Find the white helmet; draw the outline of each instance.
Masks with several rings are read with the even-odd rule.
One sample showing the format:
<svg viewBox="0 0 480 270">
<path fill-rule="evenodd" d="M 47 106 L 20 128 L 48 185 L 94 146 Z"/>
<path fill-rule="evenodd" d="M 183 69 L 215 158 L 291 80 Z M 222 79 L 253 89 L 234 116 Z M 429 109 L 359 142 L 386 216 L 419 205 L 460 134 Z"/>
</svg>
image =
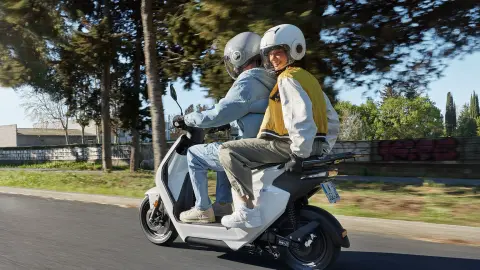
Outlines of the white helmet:
<svg viewBox="0 0 480 270">
<path fill-rule="evenodd" d="M 243 70 L 244 66 L 250 62 L 254 57 L 259 57 L 260 53 L 260 46 L 261 36 L 255 33 L 251 32 L 244 32 L 237 35 L 228 41 L 225 47 L 224 52 L 224 61 L 227 71 L 232 78 L 236 79 Z"/>
<path fill-rule="evenodd" d="M 276 49 L 282 48 L 286 50 L 288 58 L 287 66 L 292 64 L 295 61 L 301 60 L 305 56 L 306 50 L 306 42 L 302 31 L 297 27 L 293 25 L 289 24 L 284 24 L 273 27 L 266 31 L 261 40 L 260 49 L 263 62 L 267 70 L 273 70 L 273 66 L 270 62 L 268 54 L 271 50 Z"/>
</svg>

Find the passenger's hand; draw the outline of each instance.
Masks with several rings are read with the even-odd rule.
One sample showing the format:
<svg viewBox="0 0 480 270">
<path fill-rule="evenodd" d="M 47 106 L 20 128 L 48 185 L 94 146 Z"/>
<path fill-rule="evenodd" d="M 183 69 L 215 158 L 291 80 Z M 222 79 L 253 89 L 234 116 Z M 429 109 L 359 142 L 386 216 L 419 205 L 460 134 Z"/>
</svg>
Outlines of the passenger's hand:
<svg viewBox="0 0 480 270">
<path fill-rule="evenodd" d="M 285 171 L 290 172 L 294 172 L 298 173 L 302 172 L 302 163 L 304 159 L 296 156 L 295 154 L 291 154 L 290 156 L 290 160 L 285 164 Z"/>
<path fill-rule="evenodd" d="M 175 128 L 184 129 L 186 126 L 184 119 L 184 116 L 180 115 L 178 115 L 174 117 L 172 121 Z"/>
</svg>

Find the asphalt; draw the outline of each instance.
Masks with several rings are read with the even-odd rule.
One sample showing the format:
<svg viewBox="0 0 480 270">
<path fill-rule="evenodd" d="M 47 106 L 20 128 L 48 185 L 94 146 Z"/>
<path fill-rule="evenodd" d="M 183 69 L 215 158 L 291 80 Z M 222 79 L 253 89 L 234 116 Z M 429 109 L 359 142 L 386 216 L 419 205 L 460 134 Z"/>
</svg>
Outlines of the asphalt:
<svg viewBox="0 0 480 270">
<path fill-rule="evenodd" d="M 151 244 L 143 235 L 139 225 L 137 209 L 89 203 L 76 202 L 7 194 L 0 194 L 0 269 L 169 269 L 284 269 L 281 262 L 265 257 L 254 256 L 239 252 L 226 252 L 202 248 L 191 247 L 176 241 L 172 247 L 162 247 Z M 480 248 L 457 245 L 431 243 L 350 231 L 351 248 L 342 253 L 334 269 L 374 270 L 379 269 L 399 270 L 404 269 L 430 269 L 443 270 L 449 269 L 480 270 Z"/>
</svg>

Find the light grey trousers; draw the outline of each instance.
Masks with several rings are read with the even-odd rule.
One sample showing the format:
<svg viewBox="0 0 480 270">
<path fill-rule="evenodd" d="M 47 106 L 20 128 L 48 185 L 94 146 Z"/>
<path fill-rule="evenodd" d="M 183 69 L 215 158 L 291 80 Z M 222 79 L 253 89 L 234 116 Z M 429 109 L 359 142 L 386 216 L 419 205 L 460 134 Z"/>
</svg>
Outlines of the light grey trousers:
<svg viewBox="0 0 480 270">
<path fill-rule="evenodd" d="M 270 163 L 282 163 L 287 162 L 290 158 L 291 151 L 289 142 L 278 140 L 269 140 L 254 138 L 249 139 L 243 139 L 234 141 L 230 141 L 222 144 L 219 150 L 219 158 L 220 162 L 224 168 L 233 189 L 238 192 L 240 196 L 248 196 L 249 199 L 254 200 L 251 168 Z M 311 155 L 323 155 L 324 143 L 320 141 L 315 141 L 312 150 Z"/>
</svg>

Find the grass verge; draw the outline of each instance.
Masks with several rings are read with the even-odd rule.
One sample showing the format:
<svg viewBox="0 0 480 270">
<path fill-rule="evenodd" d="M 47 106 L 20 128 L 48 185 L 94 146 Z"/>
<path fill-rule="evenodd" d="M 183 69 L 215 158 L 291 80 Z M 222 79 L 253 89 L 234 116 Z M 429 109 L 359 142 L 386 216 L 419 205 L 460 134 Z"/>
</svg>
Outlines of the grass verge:
<svg viewBox="0 0 480 270">
<path fill-rule="evenodd" d="M 49 162 L 32 164 L 10 165 L 0 165 L 0 168 L 12 168 L 35 169 L 39 169 L 72 170 L 93 171 L 97 171 L 102 170 L 102 164 L 97 162 L 84 162 L 62 161 L 55 161 L 53 162 Z M 123 170 L 127 170 L 130 168 L 126 165 L 113 165 L 111 169 L 118 171 Z"/>
<path fill-rule="evenodd" d="M 149 172 L 133 173 L 128 172 L 104 173 L 93 172 L 77 173 L 73 172 L 17 171 L 0 171 L 0 186 L 16 187 L 51 190 L 58 191 L 87 193 L 96 194 L 115 195 L 133 197 L 143 197 L 145 191 L 154 186 L 154 178 L 153 173 Z"/>
<path fill-rule="evenodd" d="M 335 214 L 355 216 L 405 220 L 480 227 L 480 189 L 476 187 L 446 186 L 437 184 L 426 183 L 420 186 L 384 183 L 337 182 L 337 188 L 342 200 L 336 204 L 329 204 L 323 193 L 319 193 L 310 198 L 310 203 L 321 207 Z M 146 190 L 154 186 L 154 177 L 152 172 L 131 173 L 126 171 L 111 173 L 86 172 L 82 173 L 67 172 L 23 171 L 0 171 L 0 186 L 5 186 L 98 194 L 126 196 L 141 198 Z M 214 174 L 209 172 L 209 194 L 213 199 L 215 196 L 215 187 Z"/>
</svg>

